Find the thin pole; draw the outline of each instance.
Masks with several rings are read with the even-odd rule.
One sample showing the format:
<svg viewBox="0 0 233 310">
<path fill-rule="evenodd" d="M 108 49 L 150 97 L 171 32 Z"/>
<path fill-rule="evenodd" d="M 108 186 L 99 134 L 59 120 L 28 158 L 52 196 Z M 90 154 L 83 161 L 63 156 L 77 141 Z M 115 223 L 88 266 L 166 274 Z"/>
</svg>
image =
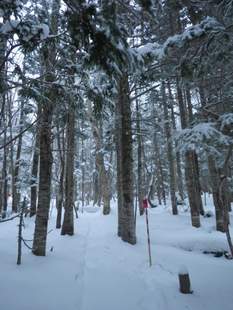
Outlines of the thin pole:
<svg viewBox="0 0 233 310">
<path fill-rule="evenodd" d="M 24 197 L 24 200 L 22 206 L 20 210 L 20 215 L 19 219 L 20 218 L 19 222 L 18 239 L 18 252 L 17 261 L 17 265 L 20 265 L 21 264 L 22 250 L 22 236 L 23 220 L 23 215 L 26 208 L 26 197 Z"/>
<path fill-rule="evenodd" d="M 147 234 L 148 247 L 149 261 L 149 265 L 151 268 L 152 264 L 151 248 L 150 236 L 149 227 L 148 212 L 148 203 L 147 199 L 144 199 L 143 201 L 143 205 L 145 210 L 146 218 Z"/>
</svg>

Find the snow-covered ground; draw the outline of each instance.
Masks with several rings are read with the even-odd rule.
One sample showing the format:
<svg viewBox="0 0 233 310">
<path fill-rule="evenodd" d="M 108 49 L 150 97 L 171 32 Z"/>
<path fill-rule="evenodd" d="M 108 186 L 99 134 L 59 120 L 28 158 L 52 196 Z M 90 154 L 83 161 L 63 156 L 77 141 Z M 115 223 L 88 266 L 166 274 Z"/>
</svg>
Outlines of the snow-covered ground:
<svg viewBox="0 0 233 310">
<path fill-rule="evenodd" d="M 172 216 L 169 209 L 162 207 L 149 210 L 149 217 L 152 247 L 152 254 L 153 266 L 149 267 L 148 259 L 145 217 L 137 217 L 137 244 L 133 246 L 123 242 L 116 235 L 117 218 L 115 206 L 113 203 L 111 215 L 104 217 L 99 209 L 94 213 L 92 208 L 87 208 L 75 223 L 75 234 L 72 238 L 68 236 L 62 237 L 54 227 L 55 214 L 51 217 L 49 228 L 54 230 L 48 235 L 48 253 L 46 257 L 34 257 L 27 248 L 23 248 L 22 266 L 16 266 L 17 226 L 18 219 L 0 224 L 0 310 L 133 310 L 233 310 L 233 260 L 228 260 L 223 257 L 217 258 L 212 255 L 203 254 L 203 250 L 228 250 L 225 235 L 214 231 L 214 218 L 202 218 L 202 229 L 191 228 L 189 212 L 181 212 L 179 216 Z M 179 292 L 178 277 L 178 270 L 184 265 L 190 272 L 193 294 L 184 295 Z M 25 223 L 24 236 L 27 240 L 32 238 L 35 220 L 26 218 Z"/>
</svg>

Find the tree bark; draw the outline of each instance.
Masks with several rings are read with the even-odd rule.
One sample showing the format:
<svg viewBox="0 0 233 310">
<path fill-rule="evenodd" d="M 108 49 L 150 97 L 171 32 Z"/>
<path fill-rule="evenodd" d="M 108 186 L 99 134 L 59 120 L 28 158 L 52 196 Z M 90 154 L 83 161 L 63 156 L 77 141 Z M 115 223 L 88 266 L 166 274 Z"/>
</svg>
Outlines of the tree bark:
<svg viewBox="0 0 233 310">
<path fill-rule="evenodd" d="M 56 200 L 57 217 L 56 218 L 56 228 L 59 229 L 61 228 L 62 213 L 62 209 L 64 200 L 64 172 L 65 168 L 64 155 L 63 148 L 65 148 L 64 135 L 64 129 L 60 135 L 59 130 L 59 128 L 57 128 L 57 143 L 59 152 L 60 170 L 60 175 L 59 179 L 58 190 Z M 62 137 L 62 144 L 61 141 L 61 135 Z"/>
<path fill-rule="evenodd" d="M 12 210 L 13 212 L 17 212 L 19 203 L 20 201 L 20 195 L 18 182 L 19 182 L 18 176 L 19 178 L 20 161 L 22 145 L 22 141 L 23 135 L 20 135 L 18 139 L 18 142 L 16 154 L 15 167 L 14 166 L 13 176 L 12 197 Z M 24 105 L 23 100 L 20 107 L 20 117 L 19 121 L 20 127 L 20 131 L 22 130 L 23 116 L 24 115 L 23 111 Z"/>
<path fill-rule="evenodd" d="M 51 137 L 52 131 L 52 117 L 54 108 L 55 100 L 56 99 L 53 87 L 53 83 L 55 79 L 54 71 L 54 67 L 56 63 L 56 41 L 51 41 L 50 43 L 46 43 L 42 48 L 42 66 L 44 70 L 44 74 L 43 75 L 45 82 L 52 86 L 48 89 L 44 88 L 44 98 L 48 98 L 41 102 L 41 116 L 39 126 L 40 124 L 40 140 L 39 144 L 40 148 L 40 159 L 39 180 L 38 203 L 35 225 L 32 253 L 39 256 L 46 256 L 46 249 L 47 231 L 51 191 L 51 174 L 53 158 L 52 157 L 52 141 Z M 53 34 L 56 34 L 58 29 L 58 20 L 60 5 L 60 1 L 53 0 L 52 6 L 51 21 L 50 27 Z"/>
<path fill-rule="evenodd" d="M 2 192 L 2 198 L 1 196 L 2 202 L 2 218 L 5 218 L 6 216 L 8 204 L 8 186 L 7 169 L 7 160 L 8 148 L 7 146 L 4 146 L 3 153 L 3 158 L 2 175 L 2 185 L 3 183 Z M 3 141 L 4 145 L 5 145 L 7 140 L 6 130 L 5 128 L 4 135 L 4 139 Z"/>
<path fill-rule="evenodd" d="M 196 158 L 197 156 L 195 151 L 187 151 L 185 154 L 185 170 L 186 184 L 187 188 L 190 207 L 191 215 L 192 226 L 197 227 L 197 228 L 201 226 L 200 221 L 200 213 L 202 202 L 201 198 L 199 182 L 197 168 L 195 162 L 196 162 Z"/>
<path fill-rule="evenodd" d="M 143 181 L 143 169 L 142 150 L 142 140 L 141 133 L 140 118 L 139 103 L 137 99 L 136 100 L 136 119 L 137 139 L 137 183 L 138 191 L 137 189 L 138 197 L 139 209 L 140 215 L 144 215 L 143 200 L 145 197 L 145 185 Z"/>
<path fill-rule="evenodd" d="M 198 164 L 198 160 L 196 152 L 192 150 L 188 150 L 185 154 L 185 176 L 187 189 L 191 214 L 191 218 L 192 226 L 196 227 L 200 227 L 200 211 L 202 208 L 202 203 L 200 187 L 199 178 Z M 188 124 L 187 116 L 187 112 L 183 98 L 182 90 L 179 84 L 179 80 L 177 76 L 176 86 L 177 88 L 177 97 L 179 106 L 181 125 L 182 129 L 187 128 Z"/>
<path fill-rule="evenodd" d="M 220 176 L 216 167 L 215 159 L 212 155 L 208 155 L 208 165 L 210 177 L 210 181 L 212 189 L 213 200 L 215 208 L 216 225 L 216 229 L 217 231 L 226 232 L 226 226 L 224 222 L 224 207 L 223 203 L 226 202 L 226 199 L 221 197 L 220 195 L 221 195 L 219 188 L 220 188 L 221 181 Z M 223 190 L 222 195 L 225 194 Z"/>
<path fill-rule="evenodd" d="M 156 179 L 157 187 L 157 195 L 160 206 L 161 205 L 162 199 L 164 203 L 165 206 L 166 204 L 166 195 L 165 186 L 163 169 L 162 164 L 161 156 L 158 144 L 158 136 L 156 128 L 156 115 L 155 102 L 153 102 L 152 117 L 153 115 L 153 147 L 154 145 L 153 152 L 154 153 L 153 155 L 155 163 L 157 180 Z"/>
<path fill-rule="evenodd" d="M 75 142 L 75 109 L 73 103 L 69 103 L 68 111 L 67 124 L 67 144 L 66 148 L 67 148 L 66 154 L 65 177 L 65 198 L 64 209 L 65 209 L 63 222 L 61 231 L 61 235 L 74 235 L 74 218 L 73 214 L 74 202 L 74 164 Z"/>
<path fill-rule="evenodd" d="M 128 77 L 125 73 L 120 79 L 119 83 L 118 96 L 118 103 L 120 107 L 121 115 L 121 142 L 120 140 L 121 148 L 120 146 L 121 154 L 121 178 L 122 202 L 122 206 L 121 215 L 122 223 L 121 236 L 122 240 L 132 244 L 136 243 L 135 225 L 134 216 L 134 210 L 133 187 L 133 157 L 132 150 L 133 152 L 132 143 L 131 116 L 130 100 L 129 95 L 129 90 Z"/>
<path fill-rule="evenodd" d="M 48 219 L 50 204 L 50 197 L 51 193 L 50 189 L 51 183 L 52 156 L 51 143 L 52 145 L 51 136 L 52 116 L 53 108 L 52 103 L 47 102 L 42 106 L 40 125 L 40 142 L 39 140 L 40 155 L 39 183 L 38 200 L 38 205 L 35 224 L 35 228 L 32 253 L 36 255 L 41 256 L 46 256 L 46 247 L 47 231 Z"/>
<path fill-rule="evenodd" d="M 165 82 L 163 81 L 161 86 L 162 98 L 164 116 L 164 120 L 165 124 L 164 123 L 166 137 L 167 149 L 167 156 L 169 168 L 169 182 L 170 192 L 172 207 L 172 211 L 173 215 L 177 215 L 178 214 L 178 210 L 177 206 L 175 188 L 176 188 L 175 173 L 175 163 L 173 153 L 172 135 L 171 131 L 170 120 L 168 111 L 168 107 L 165 89 Z"/>
<path fill-rule="evenodd" d="M 107 216 L 110 212 L 110 208 L 111 188 L 110 179 L 108 171 L 105 166 L 104 159 L 104 155 L 102 151 L 103 147 L 103 140 L 101 132 L 101 125 L 99 129 L 97 122 L 94 118 L 91 111 L 90 110 L 91 115 L 90 116 L 90 120 L 92 128 L 93 135 L 95 142 L 95 159 L 98 176 L 98 190 L 101 192 L 97 195 L 99 196 L 100 195 L 103 200 L 103 214 Z"/>
<path fill-rule="evenodd" d="M 34 149 L 33 157 L 32 161 L 31 180 L 31 192 L 30 213 L 30 217 L 34 216 L 36 214 L 37 204 L 37 191 L 38 187 L 37 182 L 38 173 L 39 155 L 39 141 L 40 143 L 38 128 L 36 134 L 36 138 Z"/>
<path fill-rule="evenodd" d="M 122 119 L 121 111 L 121 107 L 119 103 L 117 102 L 115 110 L 115 136 L 116 154 L 117 174 L 117 195 L 118 215 L 118 223 L 117 232 L 119 237 L 123 236 L 122 235 L 123 220 L 122 217 L 123 202 L 122 189 L 122 182 L 121 184 L 122 176 L 122 164 L 121 166 L 122 158 L 121 142 L 122 130 L 122 122 L 121 117 Z"/>
<path fill-rule="evenodd" d="M 181 155 L 179 151 L 176 151 L 176 169 L 177 177 L 176 175 L 177 180 L 176 183 L 179 194 L 179 195 L 183 202 L 184 196 L 184 192 L 183 175 L 181 165 Z M 172 124 L 174 132 L 177 129 L 175 116 L 174 109 L 174 101 L 171 89 L 171 87 L 170 83 L 168 84 L 169 96 L 170 105 Z M 175 140 L 175 149 L 177 149 L 177 143 Z"/>
</svg>

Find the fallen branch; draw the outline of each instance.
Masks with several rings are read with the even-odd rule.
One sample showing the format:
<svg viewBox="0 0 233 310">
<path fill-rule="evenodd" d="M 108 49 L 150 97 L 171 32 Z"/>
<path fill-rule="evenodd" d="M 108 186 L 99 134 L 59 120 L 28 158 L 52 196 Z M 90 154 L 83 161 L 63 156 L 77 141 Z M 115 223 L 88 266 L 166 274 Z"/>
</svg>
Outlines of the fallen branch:
<svg viewBox="0 0 233 310">
<path fill-rule="evenodd" d="M 0 223 L 10 221 L 20 216 L 20 214 L 18 214 L 10 218 L 5 219 L 1 219 L 0 222 Z"/>
</svg>

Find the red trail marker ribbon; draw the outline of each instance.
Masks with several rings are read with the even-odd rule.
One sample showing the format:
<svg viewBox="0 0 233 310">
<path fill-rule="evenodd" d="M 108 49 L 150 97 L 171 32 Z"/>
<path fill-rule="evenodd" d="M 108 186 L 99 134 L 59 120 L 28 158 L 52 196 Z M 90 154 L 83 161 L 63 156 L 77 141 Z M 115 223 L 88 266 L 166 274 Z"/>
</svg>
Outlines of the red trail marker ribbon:
<svg viewBox="0 0 233 310">
<path fill-rule="evenodd" d="M 145 197 L 145 199 L 143 199 L 143 208 L 146 209 L 148 208 L 148 201 Z"/>
</svg>

